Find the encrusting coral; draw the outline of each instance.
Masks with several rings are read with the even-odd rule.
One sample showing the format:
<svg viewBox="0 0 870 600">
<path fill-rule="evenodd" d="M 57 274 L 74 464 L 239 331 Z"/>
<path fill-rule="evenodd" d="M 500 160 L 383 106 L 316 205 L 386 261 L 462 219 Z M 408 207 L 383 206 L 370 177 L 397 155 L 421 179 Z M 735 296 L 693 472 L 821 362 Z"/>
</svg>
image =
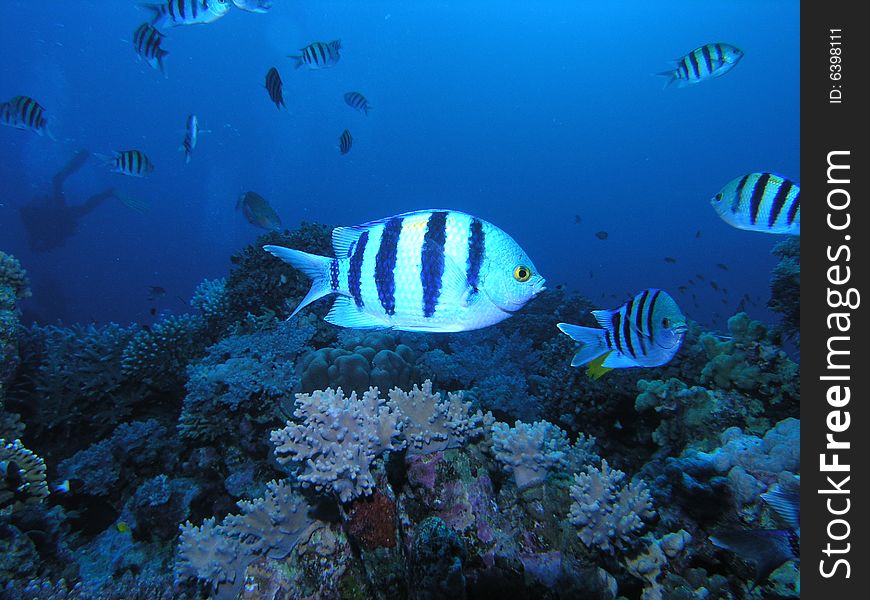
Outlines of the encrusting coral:
<svg viewBox="0 0 870 600">
<path fill-rule="evenodd" d="M 23 446 L 19 440 L 8 441 L 0 437 L 0 516 L 19 510 L 25 506 L 40 503 L 48 497 L 49 491 L 46 481 L 46 468 L 42 459 Z"/>
</svg>

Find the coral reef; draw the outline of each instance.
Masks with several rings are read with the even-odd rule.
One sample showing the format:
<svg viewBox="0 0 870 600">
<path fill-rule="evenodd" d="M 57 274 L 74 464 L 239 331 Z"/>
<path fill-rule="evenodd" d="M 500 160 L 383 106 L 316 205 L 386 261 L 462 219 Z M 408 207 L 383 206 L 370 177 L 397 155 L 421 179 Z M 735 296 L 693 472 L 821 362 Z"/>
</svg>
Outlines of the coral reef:
<svg viewBox="0 0 870 600">
<path fill-rule="evenodd" d="M 800 328 L 800 237 L 790 236 L 773 247 L 772 253 L 781 259 L 774 269 L 770 285 L 771 297 L 767 305 L 772 311 L 782 314 L 782 320 L 778 328 L 787 337 L 799 340 Z"/>
<path fill-rule="evenodd" d="M 196 288 L 190 302 L 191 307 L 198 311 L 207 322 L 223 322 L 228 318 L 229 306 L 228 294 L 226 288 L 226 278 L 212 280 L 203 280 Z"/>
<path fill-rule="evenodd" d="M 207 339 L 203 339 L 205 323 L 202 317 L 186 314 L 168 316 L 151 327 L 140 331 L 132 338 L 124 349 L 121 360 L 122 372 L 124 376 L 158 390 L 174 390 L 183 385 L 188 362 L 202 353 L 207 345 Z"/>
<path fill-rule="evenodd" d="M 19 440 L 8 441 L 0 437 L 0 515 L 20 510 L 27 506 L 42 502 L 48 497 L 49 492 L 46 480 L 46 468 L 42 459 L 23 446 Z"/>
<path fill-rule="evenodd" d="M 19 362 L 18 349 L 18 338 L 20 325 L 17 307 L 17 302 L 30 296 L 29 282 L 26 272 L 16 258 L 0 250 L 0 411 L 3 407 L 4 393 L 5 387 L 17 370 Z M 0 435 L 5 433 L 0 429 Z"/>
<path fill-rule="evenodd" d="M 648 486 L 639 480 L 624 484 L 625 472 L 609 468 L 606 460 L 602 460 L 600 469 L 596 467 L 589 467 L 586 472 L 575 475 L 570 491 L 573 502 L 570 507 L 569 520 L 579 528 L 578 535 L 585 545 L 589 547 L 595 546 L 603 551 L 612 553 L 623 544 L 631 542 L 631 534 L 643 527 L 643 520 L 651 518 L 654 514 Z"/>
</svg>

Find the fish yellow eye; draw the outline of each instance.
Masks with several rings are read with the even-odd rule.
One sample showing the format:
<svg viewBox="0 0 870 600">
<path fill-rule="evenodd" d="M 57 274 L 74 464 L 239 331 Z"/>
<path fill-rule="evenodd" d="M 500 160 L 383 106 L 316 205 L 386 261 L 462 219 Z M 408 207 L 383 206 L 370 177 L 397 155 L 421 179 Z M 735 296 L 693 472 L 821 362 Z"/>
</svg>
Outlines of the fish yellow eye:
<svg viewBox="0 0 870 600">
<path fill-rule="evenodd" d="M 520 265 L 515 268 L 513 275 L 518 282 L 525 282 L 529 280 L 532 274 L 531 269 L 522 265 Z"/>
<path fill-rule="evenodd" d="M 662 322 L 662 326 L 666 329 L 670 327 L 670 322 L 668 318 L 663 318 Z"/>
</svg>

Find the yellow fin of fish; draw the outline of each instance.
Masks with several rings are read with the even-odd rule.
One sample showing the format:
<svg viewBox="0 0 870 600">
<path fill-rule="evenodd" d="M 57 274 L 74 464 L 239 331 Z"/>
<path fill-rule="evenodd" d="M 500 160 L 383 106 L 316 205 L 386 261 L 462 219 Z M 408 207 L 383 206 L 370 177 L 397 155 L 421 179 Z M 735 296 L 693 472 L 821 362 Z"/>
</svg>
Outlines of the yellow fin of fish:
<svg viewBox="0 0 870 600">
<path fill-rule="evenodd" d="M 588 377 L 595 380 L 599 379 L 608 372 L 614 370 L 611 368 L 602 366 L 604 362 L 611 353 L 607 352 L 589 362 L 586 371 Z"/>
</svg>

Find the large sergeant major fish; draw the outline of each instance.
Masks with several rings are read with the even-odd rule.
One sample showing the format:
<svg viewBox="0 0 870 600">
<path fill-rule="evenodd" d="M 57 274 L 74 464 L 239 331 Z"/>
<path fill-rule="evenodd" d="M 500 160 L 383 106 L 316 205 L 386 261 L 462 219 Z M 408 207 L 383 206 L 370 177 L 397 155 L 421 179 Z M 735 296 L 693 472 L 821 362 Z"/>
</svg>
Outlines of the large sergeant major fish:
<svg viewBox="0 0 870 600">
<path fill-rule="evenodd" d="M 0 124 L 19 129 L 32 131 L 41 136 L 45 135 L 51 139 L 55 139 L 48 127 L 44 108 L 35 100 L 28 96 L 19 95 L 6 102 L 0 104 Z"/>
<path fill-rule="evenodd" d="M 301 55 L 288 55 L 288 58 L 295 59 L 295 68 L 298 69 L 304 65 L 313 70 L 335 66 L 340 59 L 341 39 L 328 42 L 314 42 L 300 49 Z"/>
<path fill-rule="evenodd" d="M 674 82 L 680 87 L 705 81 L 721 76 L 730 71 L 744 55 L 743 51 L 736 47 L 726 43 L 713 43 L 698 47 L 676 61 L 675 69 L 658 73 L 669 78 L 665 85 L 667 87 Z"/>
<path fill-rule="evenodd" d="M 339 326 L 354 328 L 390 328 L 398 330 L 429 332 L 455 332 L 483 328 L 508 318 L 544 289 L 544 280 L 522 248 L 506 233 L 492 224 L 462 212 L 447 210 L 419 210 L 351 227 L 339 227 L 333 230 L 332 241 L 336 258 L 324 257 L 278 246 L 264 246 L 265 250 L 300 270 L 312 279 L 312 286 L 291 317 L 313 301 L 331 294 L 339 294 L 325 320 Z"/>
<path fill-rule="evenodd" d="M 557 327 L 564 333 L 582 345 L 571 361 L 571 367 L 585 365 L 600 357 L 605 356 L 601 365 L 604 369 L 660 366 L 670 361 L 680 347 L 687 328 L 686 319 L 671 296 L 662 290 L 649 287 L 620 307 L 612 310 L 596 310 L 591 312 L 602 329 L 586 327 L 565 323 L 558 323 Z"/>
<path fill-rule="evenodd" d="M 770 173 L 763 172 L 749 174 L 734 179 L 724 186 L 711 200 L 711 204 L 722 219 L 736 228 L 767 233 L 800 235 L 800 187 L 789 179 Z"/>
<path fill-rule="evenodd" d="M 183 25 L 200 24 L 210 23 L 225 15 L 230 9 L 230 0 L 166 0 L 158 4 L 143 4 L 142 6 L 152 11 L 153 15 L 151 25 L 158 29 Z"/>
</svg>

